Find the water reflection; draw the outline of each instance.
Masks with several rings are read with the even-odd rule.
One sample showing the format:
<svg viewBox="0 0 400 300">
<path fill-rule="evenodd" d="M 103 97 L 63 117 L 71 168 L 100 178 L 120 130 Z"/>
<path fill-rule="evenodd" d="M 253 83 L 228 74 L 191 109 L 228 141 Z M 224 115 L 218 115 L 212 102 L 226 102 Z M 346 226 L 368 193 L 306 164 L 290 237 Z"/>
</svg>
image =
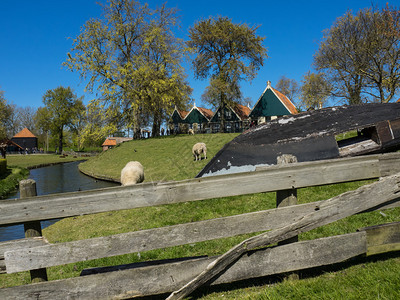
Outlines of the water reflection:
<svg viewBox="0 0 400 300">
<path fill-rule="evenodd" d="M 31 170 L 29 178 L 36 180 L 37 195 L 41 195 L 88 190 L 109 187 L 118 185 L 119 184 L 94 179 L 79 172 L 78 167 L 79 162 L 70 162 Z M 0 241 L 6 241 L 8 240 L 24 238 L 24 232 L 23 225 L 14 225 L 16 226 L 0 227 Z M 54 223 L 58 220 L 52 220 L 48 221 L 41 221 L 42 229 Z M 9 199 L 14 199 L 19 198 L 19 191 L 8 198 Z"/>
</svg>

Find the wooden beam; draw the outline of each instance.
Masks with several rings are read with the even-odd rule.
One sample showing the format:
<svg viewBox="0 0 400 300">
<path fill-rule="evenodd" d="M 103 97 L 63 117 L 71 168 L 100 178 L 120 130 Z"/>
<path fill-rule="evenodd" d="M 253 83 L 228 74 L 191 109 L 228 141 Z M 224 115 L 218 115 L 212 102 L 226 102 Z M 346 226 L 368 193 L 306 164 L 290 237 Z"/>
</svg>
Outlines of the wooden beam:
<svg viewBox="0 0 400 300">
<path fill-rule="evenodd" d="M 34 247 L 43 245 L 48 244 L 46 240 L 42 237 L 36 237 L 32 238 L 27 238 L 21 239 L 2 242 L 0 242 L 0 274 L 6 273 L 6 267 L 4 259 L 4 253 L 8 251 L 15 251 L 19 249 Z"/>
<path fill-rule="evenodd" d="M 392 223 L 367 227 L 358 230 L 367 232 L 367 248 L 368 246 L 367 256 L 372 255 L 390 252 L 393 251 L 400 251 L 400 221 Z"/>
<path fill-rule="evenodd" d="M 152 295 L 171 292 L 184 284 L 188 278 L 193 278 L 217 257 L 211 257 L 161 264 L 154 262 L 144 267 L 139 267 L 135 265 L 127 266 L 117 272 L 111 272 L 21 286 L 0 289 L 0 299 L 8 300 L 15 299 L 81 299 L 121 299 Z M 243 256 L 223 274 L 210 284 L 215 285 L 264 276 L 289 272 L 342 262 L 353 257 L 363 254 L 366 250 L 366 232 L 357 232 L 350 234 L 300 242 L 267 249 L 254 251 Z"/>
<path fill-rule="evenodd" d="M 198 178 L 175 182 L 149 183 L 123 187 L 114 187 L 95 190 L 33 197 L 22 200 L 5 200 L 0 202 L 0 225 L 8 225 L 40 220 L 47 220 L 117 210 L 201 200 L 215 198 L 274 191 L 279 190 L 367 179 L 380 177 L 379 156 L 357 157 L 295 164 L 288 166 L 272 167 L 264 170 L 253 172 Z"/>
</svg>

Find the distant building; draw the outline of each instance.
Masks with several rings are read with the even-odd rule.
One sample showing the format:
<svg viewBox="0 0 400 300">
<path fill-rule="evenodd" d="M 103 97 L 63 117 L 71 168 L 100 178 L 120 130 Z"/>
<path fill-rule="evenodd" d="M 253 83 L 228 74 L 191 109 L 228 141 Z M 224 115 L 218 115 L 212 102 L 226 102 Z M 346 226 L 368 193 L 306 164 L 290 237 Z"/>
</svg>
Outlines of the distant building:
<svg viewBox="0 0 400 300">
<path fill-rule="evenodd" d="M 204 133 L 205 131 L 208 127 L 209 122 L 213 115 L 212 111 L 208 109 L 200 107 L 198 107 L 194 104 L 193 108 L 191 109 L 184 119 L 185 123 L 189 124 L 189 128 L 193 129 L 195 133 Z"/>
<path fill-rule="evenodd" d="M 189 112 L 183 110 L 179 110 L 175 105 L 175 108 L 171 116 L 169 124 L 169 129 L 171 133 L 171 134 L 176 133 L 180 133 L 187 132 L 188 128 L 188 126 L 186 122 L 185 123 L 185 118 Z"/>
<path fill-rule="evenodd" d="M 198 133 L 213 133 L 220 132 L 221 121 L 223 113 L 225 127 L 223 132 L 242 132 L 247 129 L 253 124 L 262 123 L 284 115 L 297 114 L 297 110 L 293 103 L 283 94 L 277 90 L 271 87 L 271 82 L 268 80 L 266 88 L 253 108 L 236 103 L 224 107 L 223 112 L 220 106 L 215 113 L 208 109 L 198 107 L 194 104 L 193 108 L 189 112 L 180 110 L 176 106 L 170 118 L 169 125 L 171 133 L 187 133 L 190 127 Z"/>
<path fill-rule="evenodd" d="M 249 117 L 250 109 L 248 106 L 244 106 L 240 104 L 235 103 L 234 105 L 230 106 L 226 106 L 223 112 L 220 106 L 213 116 L 210 121 L 210 128 L 212 133 L 220 132 L 221 121 L 222 117 L 222 113 L 224 114 L 225 124 L 225 132 L 241 132 L 249 127 Z"/>
<path fill-rule="evenodd" d="M 112 148 L 121 143 L 132 140 L 134 138 L 120 137 L 108 137 L 104 142 L 102 145 L 103 152 L 104 151 L 105 151 Z"/>
<path fill-rule="evenodd" d="M 268 80 L 266 89 L 264 91 L 251 111 L 249 116 L 251 120 L 257 123 L 262 123 L 271 120 L 281 116 L 293 114 L 297 114 L 298 112 L 296 108 L 292 102 L 283 94 L 277 90 L 271 87 L 271 82 Z"/>
<path fill-rule="evenodd" d="M 11 138 L 11 141 L 19 147 L 14 146 L 10 145 L 9 147 L 11 146 L 10 151 L 12 152 L 22 150 L 27 150 L 30 152 L 34 150 L 37 150 L 38 144 L 38 138 L 30 131 L 26 128 L 24 128 L 19 132 Z"/>
</svg>

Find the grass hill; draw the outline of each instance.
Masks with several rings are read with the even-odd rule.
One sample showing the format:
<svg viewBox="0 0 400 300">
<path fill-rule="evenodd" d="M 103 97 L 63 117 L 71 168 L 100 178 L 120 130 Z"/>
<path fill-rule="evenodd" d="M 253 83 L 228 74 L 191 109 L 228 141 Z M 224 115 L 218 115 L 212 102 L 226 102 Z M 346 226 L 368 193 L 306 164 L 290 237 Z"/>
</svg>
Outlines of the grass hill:
<svg viewBox="0 0 400 300">
<path fill-rule="evenodd" d="M 271 285 L 269 279 L 263 279 L 227 287 L 210 289 L 205 295 L 199 294 L 195 296 L 204 299 L 382 299 L 400 299 L 400 256 L 395 253 L 378 259 L 361 259 L 320 271 L 317 276 L 308 277 L 310 273 L 301 274 L 302 280 L 296 281 L 278 281 Z M 230 197 L 183 203 L 110 212 L 64 219 L 45 229 L 42 234 L 52 243 L 64 242 L 171 225 L 274 208 L 276 197 L 275 193 L 259 193 L 244 196 Z M 208 134 L 210 135 L 174 136 L 127 142 L 109 150 L 79 165 L 83 171 L 98 176 L 118 180 L 120 171 L 129 160 L 138 160 L 144 165 L 146 181 L 173 180 L 181 180 L 194 177 L 219 150 L 227 142 L 234 138 L 237 134 Z M 216 255 L 221 254 L 251 235 L 240 236 L 120 256 L 77 263 L 48 269 L 49 280 L 78 276 L 82 270 L 86 268 L 130 263 L 144 261 L 203 255 Z M 374 212 L 353 216 L 300 235 L 298 239 L 303 240 L 354 232 L 361 227 L 391 222 L 400 221 L 400 209 L 396 208 L 382 212 Z M 299 203 L 309 202 L 327 199 L 370 182 L 369 180 L 348 183 L 308 188 L 298 190 Z M 0 275 L 0 287 L 10 286 L 29 282 L 29 272 L 6 275 Z M 206 142 L 208 149 L 208 159 L 196 162 L 192 159 L 191 148 L 195 142 Z"/>
<path fill-rule="evenodd" d="M 195 177 L 200 171 L 219 150 L 228 142 L 239 134 L 210 134 L 188 135 L 169 136 L 140 140 L 135 140 L 123 143 L 112 149 L 108 150 L 80 165 L 80 170 L 87 174 L 119 182 L 120 174 L 121 170 L 127 162 L 134 160 L 139 161 L 144 166 L 145 174 L 145 182 L 167 180 L 181 180 Z M 204 142 L 207 146 L 207 154 L 208 160 L 193 161 L 192 148 L 196 142 Z"/>
</svg>

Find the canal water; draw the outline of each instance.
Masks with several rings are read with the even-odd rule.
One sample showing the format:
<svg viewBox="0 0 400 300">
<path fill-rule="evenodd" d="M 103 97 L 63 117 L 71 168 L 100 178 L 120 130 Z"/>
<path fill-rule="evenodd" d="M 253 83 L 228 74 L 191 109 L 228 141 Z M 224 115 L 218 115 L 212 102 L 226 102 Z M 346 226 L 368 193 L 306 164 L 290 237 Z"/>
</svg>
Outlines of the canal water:
<svg viewBox="0 0 400 300">
<path fill-rule="evenodd" d="M 120 184 L 104 181 L 94 179 L 79 172 L 78 167 L 79 162 L 71 162 L 60 164 L 30 170 L 30 174 L 29 178 L 36 181 L 37 195 L 45 195 L 49 194 L 69 192 L 89 190 L 115 186 Z M 0 242 L 10 240 L 24 238 L 24 230 L 23 225 L 14 225 L 16 226 L 0 227 Z M 42 229 L 55 223 L 57 220 L 41 221 Z M 7 198 L 9 199 L 14 199 L 19 198 L 19 191 L 14 194 Z"/>
</svg>

